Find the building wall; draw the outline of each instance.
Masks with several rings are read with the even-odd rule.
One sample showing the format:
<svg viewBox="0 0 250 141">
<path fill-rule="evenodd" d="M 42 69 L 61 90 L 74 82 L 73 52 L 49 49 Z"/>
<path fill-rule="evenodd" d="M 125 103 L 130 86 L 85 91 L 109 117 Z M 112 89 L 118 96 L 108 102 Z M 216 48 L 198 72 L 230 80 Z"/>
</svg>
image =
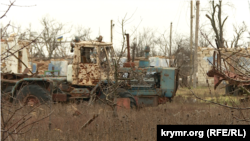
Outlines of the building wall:
<svg viewBox="0 0 250 141">
<path fill-rule="evenodd" d="M 206 73 L 210 70 L 212 65 L 207 60 L 207 59 L 211 59 L 213 56 L 213 50 L 214 52 L 213 48 L 198 48 L 197 55 L 198 62 L 198 66 L 197 70 L 198 68 L 197 76 L 198 82 L 198 86 L 206 86 L 208 85 L 206 80 L 208 79 L 208 82 L 210 86 L 213 86 L 214 84 L 214 78 L 208 77 L 207 77 Z M 211 62 L 212 64 L 212 61 Z"/>
<path fill-rule="evenodd" d="M 7 59 L 1 61 L 1 72 L 6 73 L 10 72 L 11 73 L 18 73 L 18 61 L 14 56 L 9 53 L 4 53 L 6 54 L 3 54 L 2 58 L 8 56 L 10 57 L 5 58 Z M 11 48 L 11 50 L 9 51 L 13 52 L 17 51 L 14 55 L 18 57 L 18 51 L 22 46 L 23 48 L 23 44 L 22 42 L 18 42 L 17 44 L 17 40 L 12 38 L 10 40 L 9 38 L 6 44 L 6 41 L 2 41 L 1 44 L 1 54 L 7 51 L 8 48 Z M 22 52 L 22 60 L 26 65 L 26 66 L 30 68 L 30 63 L 29 65 L 28 58 L 29 54 L 28 53 L 28 48 L 30 47 L 26 47 L 21 50 Z M 26 67 L 22 64 L 21 72 L 23 72 Z"/>
<path fill-rule="evenodd" d="M 209 59 L 212 64 L 213 62 L 213 54 L 214 50 L 213 48 L 199 47 L 197 52 L 198 62 L 198 73 L 197 71 L 198 86 L 202 86 L 207 85 L 206 79 L 208 79 L 208 81 L 210 85 L 214 85 L 214 78 L 211 78 L 207 77 L 206 73 L 210 70 L 212 66 L 207 59 Z M 232 48 L 229 48 L 225 49 L 220 49 L 220 52 L 225 55 L 230 56 L 231 56 L 233 52 L 236 53 L 237 51 L 237 55 L 235 56 L 241 57 L 243 53 L 244 54 L 248 54 L 250 52 L 250 48 L 236 48 L 238 49 Z M 221 64 L 222 70 L 223 68 L 225 69 L 224 63 Z M 247 59 L 249 59 L 250 58 L 245 58 Z M 244 58 L 246 57 L 242 57 Z M 229 65 L 227 66 L 229 67 Z M 231 68 L 227 68 L 229 69 Z M 223 60 L 222 61 L 223 63 Z M 249 62 L 250 64 L 250 61 Z"/>
</svg>

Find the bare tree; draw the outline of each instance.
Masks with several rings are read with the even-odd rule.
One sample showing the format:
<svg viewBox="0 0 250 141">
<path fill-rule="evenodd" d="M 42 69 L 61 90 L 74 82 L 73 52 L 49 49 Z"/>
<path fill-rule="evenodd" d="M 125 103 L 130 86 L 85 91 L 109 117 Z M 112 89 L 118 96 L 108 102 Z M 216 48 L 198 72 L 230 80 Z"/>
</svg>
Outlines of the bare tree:
<svg viewBox="0 0 250 141">
<path fill-rule="evenodd" d="M 161 43 L 160 39 L 157 40 L 156 35 L 155 36 L 156 31 L 153 29 L 147 28 L 143 28 L 143 31 L 139 32 L 137 37 L 135 37 L 135 40 L 139 40 L 137 41 L 138 43 L 134 46 L 136 46 L 135 49 L 135 53 L 137 57 L 142 57 L 144 56 L 144 52 L 145 46 L 149 46 L 151 49 L 153 57 L 154 56 L 158 54 L 156 50 L 156 48 L 157 44 Z"/>
<path fill-rule="evenodd" d="M 218 4 L 216 4 L 216 6 L 214 1 L 211 1 L 212 11 L 211 15 L 210 17 L 207 13 L 206 16 L 210 21 L 214 31 L 216 38 L 216 43 L 218 48 L 222 48 L 226 47 L 224 45 L 223 28 L 226 20 L 227 20 L 228 16 L 223 20 L 222 19 L 222 1 L 220 0 Z M 215 16 L 216 12 L 217 14 L 217 19 Z"/>
<path fill-rule="evenodd" d="M 240 45 L 238 44 L 241 39 L 242 39 L 242 35 L 247 31 L 247 27 L 245 23 L 243 21 L 242 25 L 238 26 L 234 24 L 233 26 L 235 35 L 234 36 L 234 37 L 231 43 L 231 48 L 236 48 Z"/>
<path fill-rule="evenodd" d="M 166 39 L 170 39 L 166 36 L 165 31 L 163 34 L 158 37 L 157 38 L 155 41 L 155 42 L 158 46 L 159 48 L 160 54 L 164 56 L 169 56 L 167 55 L 169 51 L 169 41 Z"/>
<path fill-rule="evenodd" d="M 44 117 L 40 119 L 36 119 L 32 121 L 32 117 L 30 113 L 35 110 L 38 106 L 35 107 L 26 113 L 23 106 L 19 107 L 15 106 L 17 105 L 11 104 L 9 103 L 8 99 L 3 99 L 12 95 L 5 89 L 4 91 L 1 86 L 1 141 L 8 140 L 18 140 L 20 136 L 21 135 L 26 133 L 32 130 L 33 126 L 37 123 L 51 115 L 51 113 Z M 17 28 L 10 24 L 10 22 L 2 28 L 1 29 L 1 42 L 3 42 L 7 44 L 7 48 L 2 52 L 1 53 L 1 64 L 11 56 L 13 56 L 17 59 L 23 63 L 20 59 L 15 56 L 15 53 L 30 45 L 32 42 L 30 44 L 26 45 L 25 45 L 17 50 L 12 51 L 12 49 L 15 45 L 11 47 L 9 43 L 8 45 L 8 41 L 14 41 L 18 35 L 20 40 L 21 39 L 26 36 L 24 34 L 16 34 L 12 35 L 7 41 L 8 33 L 8 28 L 11 27 L 16 31 L 16 28 L 18 33 L 19 33 L 20 29 L 21 28 Z M 9 3 L 8 8 L 0 18 L 1 19 L 6 16 L 12 6 L 19 6 L 14 4 L 16 2 L 14 1 L 10 1 L 10 5 Z M 1 85 L 2 87 L 2 83 L 1 81 Z"/>
<path fill-rule="evenodd" d="M 99 88 L 105 96 L 106 97 L 104 100 L 100 99 L 101 101 L 110 105 L 113 110 L 117 106 L 114 102 L 113 100 L 114 98 L 123 97 L 127 95 L 126 97 L 130 99 L 130 106 L 132 106 L 136 105 L 136 101 L 135 100 L 129 92 L 127 92 L 125 88 L 127 87 L 130 81 L 134 79 L 138 79 L 142 80 L 143 79 L 138 77 L 144 76 L 140 74 L 136 74 L 132 68 L 131 71 L 127 70 L 129 71 L 120 70 L 120 61 L 122 56 L 124 56 L 124 55 L 127 50 L 126 45 L 127 45 L 126 41 L 127 41 L 125 29 L 125 25 L 130 21 L 133 15 L 133 14 L 129 17 L 127 19 L 127 13 L 120 22 L 119 20 L 119 22 L 121 29 L 122 40 L 121 45 L 122 43 L 120 50 L 117 51 L 117 55 L 115 55 L 114 51 L 110 50 L 107 51 L 107 53 L 110 52 L 111 61 L 111 65 L 105 69 L 101 71 L 106 74 L 108 83 L 104 84 L 100 84 Z M 98 53 L 99 60 L 103 60 L 103 56 L 101 50 L 99 54 Z M 91 104 L 93 100 L 97 96 L 91 96 L 90 102 Z M 103 54 L 105 55 L 105 51 Z M 130 64 L 129 61 L 128 64 Z"/>
<path fill-rule="evenodd" d="M 213 35 L 213 29 L 207 27 L 207 24 L 204 23 L 200 25 L 199 30 L 201 32 L 204 36 L 201 36 L 199 38 L 198 43 L 200 47 L 211 47 L 210 43 L 209 42 L 208 40 L 209 40 L 211 40 Z M 207 38 L 203 37 L 205 36 L 207 36 L 205 37 Z M 205 39 L 208 38 L 208 39 L 207 41 L 207 39 Z"/>
<path fill-rule="evenodd" d="M 66 29 L 66 25 L 59 22 L 54 19 L 50 19 L 49 17 L 43 17 L 41 21 L 41 23 L 45 30 L 42 35 L 39 39 L 38 42 L 41 49 L 44 46 L 46 50 L 48 53 L 48 59 L 50 59 L 53 57 L 64 55 L 65 55 L 66 52 L 64 52 L 61 50 L 66 47 L 66 45 L 59 42 L 57 40 L 58 37 L 68 33 L 70 32 L 70 29 Z M 62 49 L 60 49 L 61 47 Z M 68 46 L 69 48 L 69 45 Z M 61 54 L 62 53 L 64 54 Z"/>
<path fill-rule="evenodd" d="M 90 28 L 85 28 L 84 26 L 80 25 L 79 25 L 75 28 L 75 32 L 73 36 L 78 36 L 80 39 L 81 40 L 83 41 L 90 40 L 90 35 L 92 32 Z"/>
<path fill-rule="evenodd" d="M 7 10 L 4 11 L 4 13 L 0 18 L 1 19 L 7 16 L 5 15 L 8 13 L 12 6 L 14 6 L 15 1 L 10 1 L 10 4 L 6 6 L 8 6 Z"/>
</svg>

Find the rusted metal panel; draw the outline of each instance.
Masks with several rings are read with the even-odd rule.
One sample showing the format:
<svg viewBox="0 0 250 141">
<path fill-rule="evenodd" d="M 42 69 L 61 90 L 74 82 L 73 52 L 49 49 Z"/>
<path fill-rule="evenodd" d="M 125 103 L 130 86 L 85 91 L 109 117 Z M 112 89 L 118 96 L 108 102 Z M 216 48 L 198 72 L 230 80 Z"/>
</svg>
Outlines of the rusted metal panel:
<svg viewBox="0 0 250 141">
<path fill-rule="evenodd" d="M 166 98 L 167 97 L 173 97 L 175 95 L 176 89 L 176 71 L 177 70 L 173 69 L 164 68 L 163 70 L 162 68 L 161 77 L 160 84 L 161 84 L 160 88 L 161 88 Z"/>
<path fill-rule="evenodd" d="M 128 98 L 116 98 L 115 102 L 117 105 L 117 111 L 126 109 L 130 109 L 130 99 Z"/>
<path fill-rule="evenodd" d="M 130 62 L 130 49 L 129 38 L 129 34 L 124 34 L 126 35 L 127 43 L 127 62 Z"/>
<path fill-rule="evenodd" d="M 243 86 L 246 85 L 250 85 L 250 76 L 240 70 L 240 68 L 246 71 L 247 71 L 245 67 L 247 67 L 247 65 L 244 65 L 243 69 L 241 65 L 238 65 L 239 68 L 235 67 L 236 66 L 232 64 L 235 63 L 241 63 L 240 59 L 236 62 L 232 61 L 234 60 L 233 57 L 238 57 L 234 55 L 239 52 L 233 53 L 232 52 L 229 56 L 225 53 L 218 52 L 214 51 L 213 58 L 213 62 L 212 62 L 208 60 L 213 67 L 213 69 L 209 70 L 207 74 L 209 78 L 210 77 L 214 77 L 214 89 L 216 89 L 219 84 L 224 80 L 228 82 L 230 85 L 234 85 L 238 86 L 239 85 Z M 221 59 L 223 59 L 223 64 L 221 63 Z M 223 68 L 222 70 L 222 65 L 224 65 Z M 217 61 L 216 59 L 217 57 Z"/>
<path fill-rule="evenodd" d="M 89 98 L 90 96 L 89 92 L 88 94 L 83 94 L 75 93 L 71 93 L 71 97 L 74 98 L 80 97 L 83 98 Z"/>
<path fill-rule="evenodd" d="M 56 93 L 58 94 L 54 94 L 53 93 L 52 98 L 53 101 L 57 101 L 60 102 L 58 101 L 62 102 L 66 102 L 67 100 L 67 96 L 68 95 L 64 94 Z"/>
<path fill-rule="evenodd" d="M 80 42 L 82 43 L 77 43 L 74 50 L 74 55 L 72 69 L 72 84 L 74 85 L 91 86 L 95 86 L 100 80 L 104 80 L 108 77 L 110 78 L 108 79 L 113 79 L 114 71 L 114 69 L 110 68 L 110 63 L 108 58 L 107 60 L 108 54 L 106 48 L 108 47 L 104 46 L 101 45 L 107 44 L 103 43 L 103 44 L 92 42 Z M 108 63 L 107 68 L 103 68 L 100 63 L 101 61 L 100 59 L 105 62 L 105 58 L 107 63 Z M 88 45 L 88 49 L 84 49 L 86 46 L 83 47 L 83 44 Z M 96 60 L 96 61 L 89 59 L 89 57 Z M 84 57 L 83 58 L 83 59 L 80 58 Z"/>
<path fill-rule="evenodd" d="M 123 67 L 135 67 L 135 63 L 133 62 L 125 62 L 123 65 Z"/>
<path fill-rule="evenodd" d="M 77 97 L 88 98 L 90 96 L 90 92 L 89 89 L 85 88 L 75 88 L 70 92 L 72 98 L 73 97 Z"/>
<path fill-rule="evenodd" d="M 96 80 L 98 80 L 100 73 L 100 69 L 98 65 L 96 64 L 91 64 L 81 63 L 79 64 L 79 68 L 80 72 L 79 70 L 78 81 L 78 85 L 87 85 L 91 86 L 96 85 Z M 73 82 L 74 84 L 74 79 Z"/>
<path fill-rule="evenodd" d="M 81 63 L 80 56 L 81 54 L 77 52 L 80 52 L 75 50 L 76 59 L 75 57 L 73 60 L 73 71 L 72 76 L 73 80 L 72 84 L 77 85 L 81 85 L 92 86 L 96 85 L 96 83 L 100 76 L 100 69 L 98 64 L 90 63 Z"/>
<path fill-rule="evenodd" d="M 75 88 L 69 93 L 76 93 L 83 94 L 90 93 L 89 89 L 85 88 Z"/>
<path fill-rule="evenodd" d="M 164 104 L 169 101 L 169 98 L 165 97 L 158 97 L 158 104 Z"/>
</svg>

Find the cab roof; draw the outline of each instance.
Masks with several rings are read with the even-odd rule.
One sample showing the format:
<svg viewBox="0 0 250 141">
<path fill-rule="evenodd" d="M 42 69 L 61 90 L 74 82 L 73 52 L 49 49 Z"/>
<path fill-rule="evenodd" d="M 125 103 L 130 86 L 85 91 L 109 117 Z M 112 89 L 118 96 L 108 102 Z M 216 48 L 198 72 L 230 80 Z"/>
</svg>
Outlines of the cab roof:
<svg viewBox="0 0 250 141">
<path fill-rule="evenodd" d="M 78 45 L 77 46 L 92 47 L 97 45 L 98 46 L 112 46 L 112 43 L 110 42 L 105 42 L 91 41 L 81 41 L 74 44 Z"/>
</svg>

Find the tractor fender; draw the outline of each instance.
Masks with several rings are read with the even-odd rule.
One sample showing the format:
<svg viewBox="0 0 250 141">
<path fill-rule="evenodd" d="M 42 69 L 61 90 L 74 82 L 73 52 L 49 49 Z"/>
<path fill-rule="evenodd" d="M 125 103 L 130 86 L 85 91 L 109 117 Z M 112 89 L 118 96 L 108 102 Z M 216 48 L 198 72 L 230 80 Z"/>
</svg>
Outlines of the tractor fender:
<svg viewBox="0 0 250 141">
<path fill-rule="evenodd" d="M 43 78 L 22 78 L 24 79 L 19 79 L 21 80 L 17 81 L 13 88 L 11 92 L 12 97 L 16 97 L 15 96 L 17 92 L 20 88 L 22 85 L 23 84 L 28 84 L 32 82 L 32 83 L 41 81 L 48 82 L 50 84 L 47 89 L 50 93 L 51 95 L 53 92 L 53 81 L 49 79 Z"/>
</svg>

